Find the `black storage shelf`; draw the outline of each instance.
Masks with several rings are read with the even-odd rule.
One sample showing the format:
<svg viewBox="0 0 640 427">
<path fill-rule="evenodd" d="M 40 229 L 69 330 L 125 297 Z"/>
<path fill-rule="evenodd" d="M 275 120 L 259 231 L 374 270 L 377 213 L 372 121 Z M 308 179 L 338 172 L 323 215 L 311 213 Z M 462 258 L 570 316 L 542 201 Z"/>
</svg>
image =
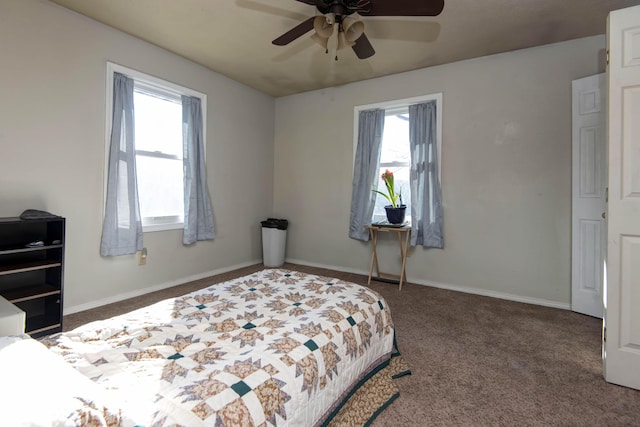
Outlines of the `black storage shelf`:
<svg viewBox="0 0 640 427">
<path fill-rule="evenodd" d="M 26 325 L 25 332 L 35 338 L 61 331 L 62 324 L 64 256 L 65 220 L 62 216 L 43 219 L 22 220 L 18 218 L 0 218 L 0 295 L 17 306 L 26 313 Z M 42 242 L 40 246 L 32 246 L 34 242 Z"/>
</svg>

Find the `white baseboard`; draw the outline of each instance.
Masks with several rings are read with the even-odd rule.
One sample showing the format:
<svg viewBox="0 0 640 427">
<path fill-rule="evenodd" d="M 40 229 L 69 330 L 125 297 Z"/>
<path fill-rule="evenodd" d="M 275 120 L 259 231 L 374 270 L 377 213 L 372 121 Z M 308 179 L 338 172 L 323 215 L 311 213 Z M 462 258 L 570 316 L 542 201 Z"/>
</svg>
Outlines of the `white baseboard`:
<svg viewBox="0 0 640 427">
<path fill-rule="evenodd" d="M 454 285 L 449 284 L 418 279 L 407 277 L 407 281 L 415 284 L 466 293 L 525 303 L 561 309 L 570 310 L 570 304 L 543 299 L 527 297 L 506 293 L 470 287 Z M 293 259 L 287 258 L 287 262 L 306 266 L 329 269 L 344 272 L 368 276 L 368 270 L 355 269 L 339 266 L 320 264 L 297 259 Z"/>
<path fill-rule="evenodd" d="M 87 303 L 64 308 L 64 315 L 71 314 L 102 306 L 179 285 L 261 263 L 263 259 L 257 259 L 251 261 L 198 274 L 140 289 Z M 494 291 L 430 281 L 408 277 L 407 281 L 416 284 L 466 293 L 537 305 L 569 310 L 570 304 L 542 299 L 526 297 Z M 368 270 L 356 269 L 339 266 L 316 263 L 297 259 L 287 258 L 285 262 L 319 268 L 324 268 L 344 272 L 368 276 Z"/>
<path fill-rule="evenodd" d="M 92 301 L 88 303 L 76 305 L 71 307 L 64 307 L 64 315 L 71 314 L 120 301 L 183 284 L 220 274 L 246 267 L 262 263 L 262 259 L 258 259 L 227 267 L 217 269 L 159 284 L 129 292 L 98 300 Z"/>
</svg>

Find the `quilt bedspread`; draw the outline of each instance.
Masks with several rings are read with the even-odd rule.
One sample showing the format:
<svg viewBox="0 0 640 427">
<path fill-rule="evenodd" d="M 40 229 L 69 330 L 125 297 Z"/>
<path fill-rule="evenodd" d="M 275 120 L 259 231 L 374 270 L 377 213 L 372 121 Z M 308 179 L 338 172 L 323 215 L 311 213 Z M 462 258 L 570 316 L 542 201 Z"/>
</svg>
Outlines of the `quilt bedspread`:
<svg viewBox="0 0 640 427">
<path fill-rule="evenodd" d="M 368 288 L 335 279 L 280 269 L 267 269 L 238 279 L 213 285 L 208 288 L 106 320 L 94 322 L 72 331 L 49 336 L 41 341 L 82 373 L 118 396 L 122 412 L 131 423 L 144 426 L 202 425 L 247 426 L 310 426 L 322 424 L 358 382 L 388 360 L 393 350 L 394 331 L 390 312 L 382 297 Z"/>
</svg>

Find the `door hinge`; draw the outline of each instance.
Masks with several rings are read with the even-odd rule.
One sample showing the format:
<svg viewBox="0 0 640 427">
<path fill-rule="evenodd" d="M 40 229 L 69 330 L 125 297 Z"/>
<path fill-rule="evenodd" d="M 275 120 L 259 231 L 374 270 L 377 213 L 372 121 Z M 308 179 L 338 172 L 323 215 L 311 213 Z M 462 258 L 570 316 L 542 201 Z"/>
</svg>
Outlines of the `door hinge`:
<svg viewBox="0 0 640 427">
<path fill-rule="evenodd" d="M 605 202 L 608 203 L 609 194 L 608 187 L 606 187 L 605 190 Z"/>
<path fill-rule="evenodd" d="M 603 342 L 606 342 L 607 330 L 605 326 L 603 329 Z"/>
<path fill-rule="evenodd" d="M 609 54 L 609 50 L 607 48 L 606 53 L 606 64 L 609 65 L 609 60 L 610 58 Z"/>
</svg>

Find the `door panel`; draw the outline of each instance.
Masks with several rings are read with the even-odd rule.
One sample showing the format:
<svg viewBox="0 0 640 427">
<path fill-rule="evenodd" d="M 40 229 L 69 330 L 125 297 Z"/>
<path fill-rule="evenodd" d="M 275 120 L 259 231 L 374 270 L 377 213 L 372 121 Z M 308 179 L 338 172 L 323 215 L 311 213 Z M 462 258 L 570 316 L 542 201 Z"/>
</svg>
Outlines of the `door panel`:
<svg viewBox="0 0 640 427">
<path fill-rule="evenodd" d="M 606 76 L 601 74 L 573 81 L 572 86 L 573 100 L 572 125 L 573 129 L 572 160 L 572 298 L 571 305 L 573 311 L 601 318 L 603 314 L 603 268 L 606 244 L 606 227 L 603 215 L 606 209 L 606 142 L 605 138 L 606 96 Z"/>
<path fill-rule="evenodd" d="M 607 41 L 610 61 L 608 73 L 609 93 L 608 117 L 609 121 L 609 193 L 607 290 L 605 304 L 605 322 L 604 367 L 606 381 L 634 388 L 640 389 L 640 151 L 640 63 L 640 6 L 612 12 L 609 16 Z"/>
</svg>

